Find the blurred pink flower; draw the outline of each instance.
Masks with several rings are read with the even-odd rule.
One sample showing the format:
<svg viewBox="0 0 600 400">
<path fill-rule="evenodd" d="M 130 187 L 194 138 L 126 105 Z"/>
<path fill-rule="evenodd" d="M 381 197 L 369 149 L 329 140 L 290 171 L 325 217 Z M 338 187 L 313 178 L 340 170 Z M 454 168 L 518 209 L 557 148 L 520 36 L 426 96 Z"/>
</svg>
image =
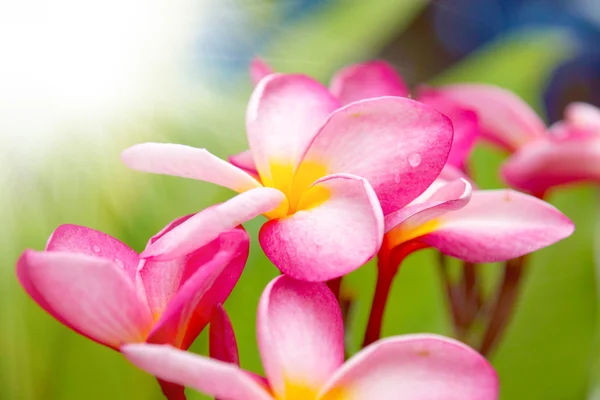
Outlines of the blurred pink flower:
<svg viewBox="0 0 600 400">
<path fill-rule="evenodd" d="M 283 272 L 298 279 L 309 281 L 324 281 L 341 276 L 359 267 L 377 253 L 383 237 L 383 216 L 406 205 L 426 189 L 435 179 L 445 164 L 452 141 L 452 126 L 447 118 L 426 105 L 402 97 L 386 97 L 359 101 L 344 106 L 321 84 L 304 75 L 270 74 L 259 82 L 249 102 L 246 123 L 250 151 L 232 158 L 230 164 L 201 149 L 181 145 L 150 143 L 140 144 L 125 150 L 122 157 L 126 165 L 137 170 L 185 177 L 212 182 L 244 194 L 253 189 L 252 202 L 238 201 L 246 214 L 235 220 L 239 224 L 263 213 L 269 220 L 260 231 L 259 240 L 267 256 Z M 168 260 L 179 255 L 178 251 L 196 243 L 197 233 L 192 219 L 166 235 L 165 239 L 149 247 L 142 256 Z M 171 242 L 172 246 L 165 246 L 161 243 Z"/>
<path fill-rule="evenodd" d="M 510 156 L 502 165 L 502 176 L 509 185 L 542 198 L 548 190 L 560 185 L 583 181 L 600 182 L 600 110 L 590 104 L 576 103 L 569 105 L 565 111 L 565 119 L 547 129 L 543 121 L 530 106 L 514 94 L 504 89 L 488 85 L 474 84 L 462 84 L 423 89 L 423 96 L 437 101 L 451 103 L 472 109 L 477 115 L 481 130 L 482 138 L 510 152 Z"/>
<path fill-rule="evenodd" d="M 131 344 L 123 347 L 123 353 L 133 364 L 157 376 L 223 399 L 240 400 L 301 399 L 305 400 L 376 399 L 380 400 L 393 399 L 420 400 L 442 398 L 446 400 L 492 400 L 498 398 L 498 378 L 492 367 L 482 356 L 462 343 L 434 335 L 410 335 L 393 337 L 375 342 L 344 363 L 344 345 L 342 316 L 334 294 L 322 283 L 309 283 L 282 276 L 272 281 L 264 291 L 259 304 L 257 331 L 260 352 L 267 379 L 261 379 L 233 364 L 187 353 L 169 346 L 146 344 Z"/>
</svg>

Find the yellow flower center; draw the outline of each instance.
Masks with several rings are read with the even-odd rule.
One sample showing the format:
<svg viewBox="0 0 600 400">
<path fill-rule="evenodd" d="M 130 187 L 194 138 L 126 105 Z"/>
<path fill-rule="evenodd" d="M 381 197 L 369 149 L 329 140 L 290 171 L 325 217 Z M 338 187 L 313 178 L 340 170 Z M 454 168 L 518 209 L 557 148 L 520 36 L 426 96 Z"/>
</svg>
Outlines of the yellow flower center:
<svg viewBox="0 0 600 400">
<path fill-rule="evenodd" d="M 261 180 L 264 186 L 274 188 L 279 190 L 285 194 L 287 199 L 287 204 L 283 203 L 280 207 L 266 214 L 269 219 L 280 218 L 291 215 L 300 210 L 306 210 L 317 206 L 321 204 L 329 198 L 329 191 L 323 187 L 309 188 L 315 181 L 327 175 L 327 168 L 324 164 L 313 162 L 302 162 L 295 173 L 291 164 L 274 161 L 269 164 L 269 169 L 270 175 L 264 174 L 259 172 Z"/>
</svg>

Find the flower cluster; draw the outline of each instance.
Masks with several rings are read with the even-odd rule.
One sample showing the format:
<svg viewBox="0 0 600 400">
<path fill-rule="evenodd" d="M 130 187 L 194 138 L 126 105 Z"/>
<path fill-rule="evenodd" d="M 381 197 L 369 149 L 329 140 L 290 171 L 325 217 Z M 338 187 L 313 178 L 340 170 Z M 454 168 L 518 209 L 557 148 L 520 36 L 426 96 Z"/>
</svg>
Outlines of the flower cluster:
<svg viewBox="0 0 600 400">
<path fill-rule="evenodd" d="M 229 200 L 172 222 L 150 239 L 141 255 L 106 234 L 82 226 L 62 225 L 52 234 L 44 251 L 26 250 L 17 263 L 17 275 L 25 291 L 55 319 L 84 336 L 123 353 L 132 363 L 157 377 L 167 399 L 184 399 L 184 385 L 225 400 L 255 399 L 457 399 L 490 400 L 498 398 L 498 379 L 492 367 L 480 353 L 457 340 L 426 334 L 379 338 L 389 288 L 403 259 L 416 250 L 432 246 L 443 255 L 465 260 L 465 274 L 477 263 L 506 262 L 507 268 L 523 264 L 523 256 L 570 236 L 574 227 L 568 218 L 541 198 L 552 187 L 574 181 L 600 179 L 595 167 L 600 148 L 600 111 L 588 105 L 574 104 L 568 108 L 565 120 L 547 129 L 536 114 L 516 96 L 499 88 L 480 85 L 461 85 L 419 89 L 412 100 L 406 84 L 390 65 L 377 61 L 350 66 L 337 72 L 328 88 L 306 75 L 274 73 L 266 63 L 256 59 L 250 71 L 256 86 L 247 107 L 246 124 L 249 149 L 225 161 L 202 149 L 176 144 L 143 143 L 123 151 L 122 159 L 131 169 L 208 181 L 239 193 Z M 247 259 L 249 238 L 242 224 L 262 214 L 266 219 L 257 237 L 265 254 L 282 273 L 265 288 L 258 307 L 257 338 L 266 378 L 241 369 L 234 332 L 222 305 L 239 279 Z M 377 256 L 379 277 L 362 350 L 345 362 L 343 296 L 339 289 L 341 278 Z M 510 189 L 479 190 L 468 175 L 468 156 L 478 139 L 485 139 L 512 152 L 501 170 L 508 184 L 529 194 Z M 210 358 L 185 352 L 210 321 Z M 461 311 L 454 316 L 460 327 L 469 326 L 475 316 Z M 493 328 L 490 345 L 500 334 Z"/>
</svg>

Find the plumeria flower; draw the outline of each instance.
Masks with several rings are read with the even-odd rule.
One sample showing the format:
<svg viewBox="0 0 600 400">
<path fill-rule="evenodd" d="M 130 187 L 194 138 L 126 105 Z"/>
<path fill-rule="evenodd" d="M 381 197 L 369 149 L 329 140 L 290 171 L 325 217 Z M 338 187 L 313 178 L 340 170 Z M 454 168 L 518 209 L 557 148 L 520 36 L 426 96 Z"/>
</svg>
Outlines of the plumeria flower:
<svg viewBox="0 0 600 400">
<path fill-rule="evenodd" d="M 465 84 L 425 89 L 426 95 L 439 101 L 457 104 L 470 108 L 476 112 L 480 123 L 482 138 L 510 152 L 511 156 L 502 165 L 502 176 L 508 184 L 516 188 L 541 197 L 550 189 L 559 185 L 583 181 L 600 182 L 600 111 L 594 106 L 583 103 L 572 103 L 565 111 L 565 120 L 554 125 L 547 129 L 544 123 L 531 107 L 511 92 L 493 86 L 474 84 Z"/>
<path fill-rule="evenodd" d="M 159 377 L 225 400 L 327 400 L 376 399 L 431 400 L 435 399 L 456 400 L 490 400 L 498 398 L 498 378 L 492 367 L 482 356 L 462 343 L 434 335 L 411 335 L 392 337 L 377 342 L 366 348 L 344 363 L 343 323 L 340 309 L 334 295 L 325 284 L 298 281 L 286 276 L 281 276 L 272 281 L 265 290 L 259 304 L 257 327 L 258 344 L 267 380 L 262 380 L 233 364 L 184 352 L 169 346 L 149 344 L 131 344 L 123 347 L 124 354 L 135 365 Z"/>
<path fill-rule="evenodd" d="M 253 93 L 248 106 L 246 123 L 250 154 L 241 155 L 252 159 L 252 171 L 223 161 L 205 150 L 181 145 L 150 143 L 140 144 L 125 150 L 122 157 L 126 165 L 137 170 L 185 177 L 212 182 L 243 194 L 252 189 L 256 192 L 251 202 L 239 203 L 246 216 L 235 221 L 242 223 L 262 213 L 270 220 L 261 227 L 259 240 L 267 256 L 283 272 L 301 280 L 322 281 L 341 276 L 359 267 L 376 254 L 383 238 L 383 216 L 406 205 L 424 191 L 438 176 L 447 158 L 452 141 L 452 126 L 447 118 L 430 107 L 409 99 L 398 97 L 383 97 L 355 102 L 344 106 L 323 85 L 304 75 L 271 74 L 260 81 Z M 196 226 L 193 220 L 174 229 L 148 248 L 143 255 L 158 260 L 168 260 L 176 257 L 181 249 L 194 244 L 203 225 Z M 279 197 L 276 205 L 269 209 L 278 192 Z"/>
<path fill-rule="evenodd" d="M 600 183 L 600 109 L 585 103 L 572 103 L 565 109 L 565 119 L 551 126 L 544 140 L 535 141 L 520 149 L 511 156 L 504 164 L 502 168 L 503 177 L 513 186 L 533 193 L 542 195 L 553 187 L 570 183 L 585 181 Z"/>
<path fill-rule="evenodd" d="M 445 254 L 473 263 L 483 263 L 504 261 L 530 253 L 568 237 L 574 230 L 574 224 L 553 206 L 535 197 L 509 189 L 489 190 L 473 190 L 471 183 L 463 178 L 456 179 L 457 172 L 445 171 L 430 188 L 406 207 L 386 216 L 385 235 L 384 242 L 378 257 L 386 259 L 393 256 L 392 264 L 397 267 L 398 257 L 402 258 L 414 250 L 426 247 L 433 247 Z"/>
<path fill-rule="evenodd" d="M 212 239 L 178 258 L 166 262 L 141 259 L 135 251 L 111 236 L 86 227 L 74 225 L 61 225 L 53 232 L 44 251 L 26 250 L 17 262 L 17 277 L 28 295 L 58 321 L 82 335 L 118 351 L 124 343 L 166 343 L 186 350 L 207 324 L 215 305 L 224 302 L 237 282 L 244 267 L 248 254 L 249 239 L 245 231 L 239 228 L 214 234 Z M 175 220 L 150 240 L 151 244 L 191 217 L 187 216 Z M 182 398 L 183 388 L 179 391 L 161 381 L 165 394 L 174 399 Z M 220 206 L 202 212 L 208 215 Z"/>
<path fill-rule="evenodd" d="M 332 77 L 329 87 L 331 93 L 343 105 L 362 100 L 386 96 L 411 97 L 410 90 L 394 67 L 382 60 L 374 60 L 369 62 L 354 64 L 341 69 Z M 415 99 L 434 108 L 451 119 L 454 129 L 454 134 L 452 147 L 446 163 L 461 169 L 465 169 L 465 160 L 475 144 L 479 131 L 476 114 L 470 109 L 451 102 L 440 101 L 432 96 L 421 96 L 418 92 Z M 255 58 L 250 65 L 250 74 L 254 84 L 258 84 L 262 78 L 273 73 L 273 69 L 260 58 Z M 252 158 L 249 154 L 243 153 L 233 157 L 245 169 L 252 171 L 254 167 L 251 162 Z"/>
</svg>

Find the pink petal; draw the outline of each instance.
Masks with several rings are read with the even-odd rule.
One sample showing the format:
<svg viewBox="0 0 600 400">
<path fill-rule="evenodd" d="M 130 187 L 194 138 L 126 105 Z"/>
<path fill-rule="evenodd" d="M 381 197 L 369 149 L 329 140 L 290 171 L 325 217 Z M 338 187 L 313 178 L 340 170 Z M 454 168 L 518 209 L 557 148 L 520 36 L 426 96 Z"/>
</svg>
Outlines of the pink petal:
<svg viewBox="0 0 600 400">
<path fill-rule="evenodd" d="M 452 211 L 460 209 L 467 205 L 471 197 L 471 185 L 466 181 L 461 179 L 449 183 L 439 188 L 426 202 L 411 205 L 406 207 L 386 216 L 385 223 L 386 240 L 388 241 L 390 246 L 394 247 L 404 242 L 418 238 L 431 232 L 437 228 L 436 219 Z"/>
<path fill-rule="evenodd" d="M 137 294 L 133 281 L 127 277 L 126 272 L 111 261 L 87 255 L 62 252 L 39 252 L 28 250 L 23 253 L 17 264 L 17 275 L 21 283 L 30 296 L 56 319 L 93 340 L 117 349 L 123 343 L 144 341 L 152 325 L 152 319 L 149 311 Z"/>
<path fill-rule="evenodd" d="M 240 277 L 247 259 L 249 246 L 249 237 L 243 229 L 236 229 L 220 235 L 216 240 L 193 253 L 185 258 L 185 271 L 180 285 L 167 303 L 163 313 L 151 333 L 148 341 L 154 343 L 165 343 L 175 345 L 184 349 L 188 348 L 208 323 L 215 305 L 224 303 Z M 159 267 L 165 263 L 158 262 Z M 149 261 L 151 267 L 154 262 Z M 144 281 L 145 286 L 149 281 Z"/>
<path fill-rule="evenodd" d="M 542 195 L 548 190 L 555 186 L 583 181 L 600 182 L 600 139 L 596 137 L 584 139 L 571 139 L 563 141 L 548 140 L 535 142 L 524 147 L 507 159 L 502 167 L 502 174 L 506 182 L 513 187 L 538 195 Z"/>
<path fill-rule="evenodd" d="M 357 175 L 367 179 L 377 194 L 385 214 L 403 207 L 425 190 L 437 178 L 445 163 L 452 144 L 452 127 L 449 119 L 432 108 L 412 100 L 398 97 L 384 97 L 353 103 L 334 112 L 315 138 L 303 160 L 297 175 L 309 174 L 312 165 L 325 165 L 328 173 L 345 173 Z"/>
<path fill-rule="evenodd" d="M 240 153 L 230 156 L 229 157 L 229 162 L 233 165 L 243 170 L 255 178 L 259 179 L 258 175 L 252 154 L 250 150 L 247 150 Z"/>
<path fill-rule="evenodd" d="M 140 257 L 158 260 L 169 260 L 187 255 L 218 237 L 221 233 L 229 230 L 260 215 L 278 207 L 287 201 L 285 197 L 280 191 L 270 188 L 257 188 L 240 194 L 225 202 L 206 209 L 196 214 L 180 225 L 165 234 L 158 240 L 148 245 Z"/>
<path fill-rule="evenodd" d="M 494 400 L 498 398 L 498 377 L 493 368 L 486 359 L 469 347 L 455 340 L 433 335 L 406 335 L 385 339 L 374 343 L 360 352 L 348 361 L 324 389 L 320 398 L 334 399 L 336 394 L 348 400 L 370 399 L 385 400 Z"/>
<path fill-rule="evenodd" d="M 454 130 L 452 148 L 448 157 L 447 164 L 463 170 L 467 160 L 479 136 L 479 126 L 476 112 L 462 108 L 451 102 L 446 101 L 442 97 L 432 96 L 426 96 L 419 100 L 428 105 L 434 108 L 451 119 Z"/>
<path fill-rule="evenodd" d="M 252 83 L 255 87 L 264 77 L 274 72 L 272 68 L 262 59 L 258 57 L 252 59 L 250 66 L 250 74 Z"/>
<path fill-rule="evenodd" d="M 67 252 L 72 253 L 84 254 L 109 260 L 125 270 L 130 278 L 134 277 L 139 260 L 138 254 L 122 242 L 102 232 L 82 226 L 67 224 L 58 227 L 52 234 L 48 241 L 46 248 L 47 251 Z"/>
<path fill-rule="evenodd" d="M 240 169 L 213 155 L 206 150 L 178 144 L 158 143 L 143 143 L 128 148 L 122 154 L 122 160 L 129 168 L 140 171 L 189 178 L 213 183 L 238 192 L 242 192 L 262 186 L 255 179 Z"/>
<path fill-rule="evenodd" d="M 222 361 L 231 363 L 239 366 L 239 357 L 237 343 L 234 331 L 229 318 L 225 310 L 219 303 L 214 309 L 210 322 L 209 343 L 210 357 Z"/>
<path fill-rule="evenodd" d="M 256 380 L 248 373 L 234 365 L 200 356 L 165 345 L 141 344 L 132 344 L 121 347 L 121 351 L 127 359 L 139 368 L 163 380 L 190 387 L 205 394 L 229 400 L 273 400 L 267 389 Z"/>
<path fill-rule="evenodd" d="M 463 208 L 447 214 L 440 218 L 434 232 L 422 237 L 422 241 L 438 249 L 443 253 L 471 262 L 480 263 L 503 261 L 524 255 L 550 245 L 571 235 L 574 229 L 573 223 L 553 206 L 532 196 L 506 189 L 498 190 L 474 191 L 468 204 Z"/>
<path fill-rule="evenodd" d="M 259 303 L 257 326 L 257 336 L 263 365 L 272 389 L 277 398 L 285 398 L 286 387 L 301 387 L 318 390 L 344 362 L 344 331 L 341 312 L 335 297 L 324 283 L 311 283 L 298 281 L 286 276 L 280 276 L 272 281 L 264 290 Z"/>
<path fill-rule="evenodd" d="M 341 276 L 359 267 L 369 260 L 378 250 L 381 244 L 383 232 L 383 216 L 374 191 L 364 179 L 346 174 L 337 174 L 320 179 L 307 190 L 300 201 L 298 211 L 286 217 L 269 221 L 260 229 L 259 240 L 266 255 L 282 272 L 298 279 L 309 281 L 324 281 Z"/>
<path fill-rule="evenodd" d="M 596 132 L 600 134 L 600 109 L 590 104 L 579 102 L 575 102 L 570 104 L 569 104 L 565 110 L 565 116 L 567 121 L 576 126 L 585 127 L 596 130 Z"/>
<path fill-rule="evenodd" d="M 376 97 L 391 96 L 408 97 L 410 93 L 406 85 L 393 66 L 383 61 L 377 60 L 359 64 L 351 65 L 340 70 L 334 76 L 330 84 L 330 92 L 344 105 L 357 101 Z"/>
<path fill-rule="evenodd" d="M 329 114 L 339 106 L 337 100 L 332 97 L 327 88 L 311 78 L 301 75 L 273 74 L 262 79 L 255 89 L 248 105 L 246 120 L 248 140 L 255 164 L 263 183 L 267 186 L 276 187 L 281 189 L 291 181 L 292 174 L 311 141 Z"/>
<path fill-rule="evenodd" d="M 528 142 L 544 137 L 546 128 L 544 123 L 530 106 L 512 92 L 496 86 L 481 84 L 457 84 L 434 88 L 423 88 L 418 95 L 419 99 L 427 103 L 432 102 L 439 104 L 445 103 L 450 106 L 454 105 L 466 109 L 474 111 L 477 115 L 482 138 L 510 151 L 513 151 Z"/>
</svg>

